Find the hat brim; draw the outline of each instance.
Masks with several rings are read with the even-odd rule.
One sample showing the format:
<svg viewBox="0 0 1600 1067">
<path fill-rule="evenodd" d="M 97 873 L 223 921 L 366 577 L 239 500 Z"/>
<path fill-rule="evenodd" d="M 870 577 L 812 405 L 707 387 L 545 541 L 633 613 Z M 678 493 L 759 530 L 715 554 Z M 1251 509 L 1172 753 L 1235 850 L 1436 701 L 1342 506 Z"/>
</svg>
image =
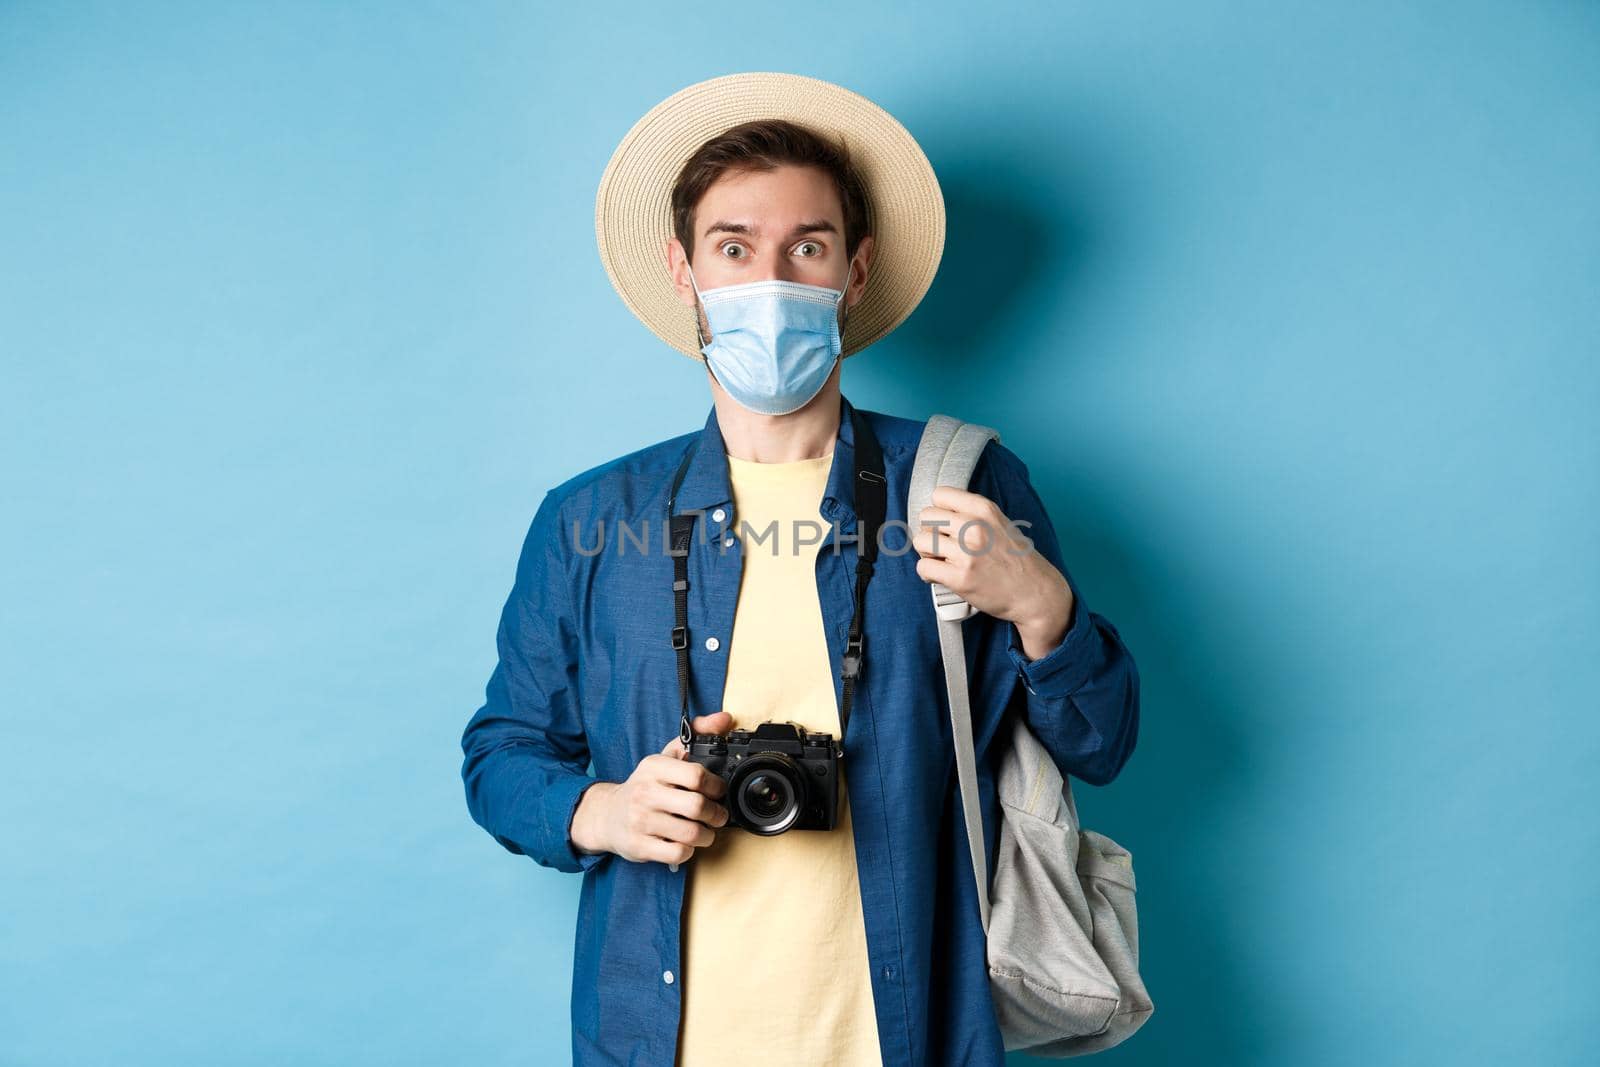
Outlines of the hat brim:
<svg viewBox="0 0 1600 1067">
<path fill-rule="evenodd" d="M 668 269 L 664 248 L 673 235 L 669 194 L 684 164 L 705 142 L 739 124 L 758 119 L 787 119 L 842 142 L 866 187 L 874 249 L 865 291 L 846 317 L 841 353 L 847 357 L 887 335 L 915 309 L 935 277 L 945 241 L 945 212 L 942 194 L 931 164 L 914 138 L 896 119 L 865 97 L 826 81 L 787 73 L 753 72 L 721 76 L 689 86 L 657 104 L 636 123 L 617 147 L 601 178 L 596 199 L 596 235 L 602 264 L 625 305 L 666 344 L 697 360 L 701 359 L 694 310 L 679 299 Z"/>
</svg>

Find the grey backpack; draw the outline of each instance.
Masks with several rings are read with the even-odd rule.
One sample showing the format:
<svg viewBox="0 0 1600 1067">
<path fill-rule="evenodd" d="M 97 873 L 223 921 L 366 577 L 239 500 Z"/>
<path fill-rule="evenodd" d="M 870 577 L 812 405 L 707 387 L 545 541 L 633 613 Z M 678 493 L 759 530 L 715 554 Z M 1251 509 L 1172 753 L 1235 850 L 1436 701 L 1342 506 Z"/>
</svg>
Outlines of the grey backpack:
<svg viewBox="0 0 1600 1067">
<path fill-rule="evenodd" d="M 949 700 L 957 770 L 980 912 L 986 934 L 991 993 L 1007 1052 L 1020 1049 L 1034 1056 L 1064 1059 L 1117 1045 L 1141 1026 L 1154 1010 L 1139 973 L 1135 882 L 1131 854 L 1107 836 L 1081 828 L 1069 781 L 1019 716 L 1011 715 L 994 741 L 1001 748 L 996 789 L 1000 812 L 998 851 L 990 888 L 979 802 L 962 622 L 977 611 L 946 586 L 931 582 Z M 994 429 L 935 414 L 923 430 L 908 492 L 907 519 L 913 525 L 937 484 L 965 488 L 987 440 L 1000 438 Z"/>
</svg>

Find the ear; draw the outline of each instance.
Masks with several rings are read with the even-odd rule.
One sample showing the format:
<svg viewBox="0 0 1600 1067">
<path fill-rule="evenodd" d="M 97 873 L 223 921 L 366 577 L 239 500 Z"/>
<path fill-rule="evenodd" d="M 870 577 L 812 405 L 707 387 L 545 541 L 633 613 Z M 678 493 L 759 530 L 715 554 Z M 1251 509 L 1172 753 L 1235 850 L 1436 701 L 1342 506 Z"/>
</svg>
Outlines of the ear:
<svg viewBox="0 0 1600 1067">
<path fill-rule="evenodd" d="M 690 279 L 688 257 L 680 240 L 675 236 L 668 239 L 664 247 L 664 256 L 667 268 L 680 301 L 687 307 L 694 307 L 696 303 L 696 295 Z"/>
<path fill-rule="evenodd" d="M 853 307 L 860 299 L 868 280 L 875 244 L 874 239 L 870 234 L 862 238 L 852 259 L 850 278 L 847 288 L 846 307 Z"/>
</svg>

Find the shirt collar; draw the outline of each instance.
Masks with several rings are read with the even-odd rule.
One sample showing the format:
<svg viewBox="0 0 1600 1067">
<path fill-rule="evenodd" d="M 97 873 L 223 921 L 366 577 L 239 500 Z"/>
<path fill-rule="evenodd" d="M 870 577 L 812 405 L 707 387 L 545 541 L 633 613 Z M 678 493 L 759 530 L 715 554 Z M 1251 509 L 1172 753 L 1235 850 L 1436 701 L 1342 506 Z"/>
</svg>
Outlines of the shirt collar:
<svg viewBox="0 0 1600 1067">
<path fill-rule="evenodd" d="M 733 501 L 724 443 L 713 404 L 683 478 L 674 506 L 676 512 L 707 509 Z M 832 463 L 821 506 L 824 515 L 841 523 L 854 519 L 854 437 L 852 421 L 853 405 L 840 393 L 840 416 Z"/>
</svg>

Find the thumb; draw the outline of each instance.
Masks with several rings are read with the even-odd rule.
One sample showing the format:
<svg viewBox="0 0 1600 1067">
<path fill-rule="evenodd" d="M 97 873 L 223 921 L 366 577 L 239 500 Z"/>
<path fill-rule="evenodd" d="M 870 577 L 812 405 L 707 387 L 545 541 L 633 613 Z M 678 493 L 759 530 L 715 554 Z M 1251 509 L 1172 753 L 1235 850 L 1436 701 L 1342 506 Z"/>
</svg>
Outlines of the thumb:
<svg viewBox="0 0 1600 1067">
<path fill-rule="evenodd" d="M 697 733 L 705 733 L 724 734 L 732 728 L 734 720 L 730 712 L 720 711 L 710 715 L 696 716 L 691 719 L 691 730 Z M 686 757 L 687 750 L 678 736 L 674 736 L 662 749 L 662 754 L 681 759 Z"/>
<path fill-rule="evenodd" d="M 698 733 L 724 734 L 733 728 L 733 716 L 728 711 L 719 711 L 710 715 L 698 716 L 691 720 L 691 728 Z"/>
</svg>

